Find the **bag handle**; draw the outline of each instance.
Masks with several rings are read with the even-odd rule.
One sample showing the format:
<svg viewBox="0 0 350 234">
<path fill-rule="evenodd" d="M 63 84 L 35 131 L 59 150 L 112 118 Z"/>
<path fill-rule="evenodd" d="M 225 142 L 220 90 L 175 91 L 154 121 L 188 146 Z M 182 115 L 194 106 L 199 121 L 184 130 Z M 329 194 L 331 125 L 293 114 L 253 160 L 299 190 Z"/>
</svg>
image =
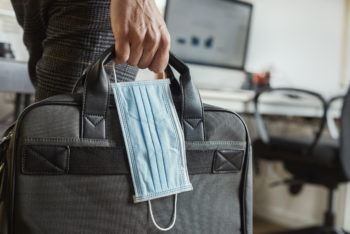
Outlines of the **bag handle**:
<svg viewBox="0 0 350 234">
<path fill-rule="evenodd" d="M 115 50 L 114 44 L 104 52 L 95 63 L 92 64 L 86 73 L 86 79 L 84 83 L 81 128 L 81 138 L 106 139 L 106 116 L 109 104 L 110 88 L 110 82 L 104 66 L 115 57 Z M 181 95 L 181 114 L 180 119 L 182 123 L 186 141 L 204 141 L 204 132 L 203 109 L 201 99 L 198 91 L 195 87 L 190 76 L 189 68 L 172 54 L 170 54 L 169 63 L 167 71 L 172 67 L 180 74 L 180 85 L 176 84 L 177 82 L 172 72 L 170 72 L 171 87 L 174 88 L 179 87 Z"/>
</svg>

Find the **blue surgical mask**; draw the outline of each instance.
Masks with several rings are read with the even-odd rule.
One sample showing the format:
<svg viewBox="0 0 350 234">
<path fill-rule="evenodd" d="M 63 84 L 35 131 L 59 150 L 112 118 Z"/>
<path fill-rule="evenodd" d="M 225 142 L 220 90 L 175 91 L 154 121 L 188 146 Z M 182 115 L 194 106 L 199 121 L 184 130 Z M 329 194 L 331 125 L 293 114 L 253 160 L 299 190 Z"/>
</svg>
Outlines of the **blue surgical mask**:
<svg viewBox="0 0 350 234">
<path fill-rule="evenodd" d="M 173 103 L 169 86 L 169 79 L 161 80 L 126 82 L 112 84 L 115 100 L 122 129 L 133 183 L 135 193 L 134 198 L 134 202 L 139 202 L 148 201 L 150 213 L 153 222 L 157 228 L 163 231 L 169 230 L 174 226 L 176 218 L 176 210 L 177 194 L 182 192 L 189 191 L 193 189 L 189 179 L 186 160 L 185 149 L 185 142 L 183 132 Z M 153 216 L 151 200 L 171 195 L 175 195 L 173 220 L 171 225 L 167 228 L 161 228 L 155 221 Z"/>
</svg>

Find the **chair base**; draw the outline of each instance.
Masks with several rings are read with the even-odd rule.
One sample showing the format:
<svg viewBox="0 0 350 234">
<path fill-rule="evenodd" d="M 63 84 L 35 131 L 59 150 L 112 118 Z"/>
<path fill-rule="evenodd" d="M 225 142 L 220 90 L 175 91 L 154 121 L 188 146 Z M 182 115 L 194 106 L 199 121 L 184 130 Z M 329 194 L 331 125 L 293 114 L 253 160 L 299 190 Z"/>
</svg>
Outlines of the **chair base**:
<svg viewBox="0 0 350 234">
<path fill-rule="evenodd" d="M 325 227 L 320 226 L 316 227 L 312 227 L 295 230 L 288 231 L 275 233 L 273 234 L 349 234 L 349 233 L 338 227 Z"/>
</svg>

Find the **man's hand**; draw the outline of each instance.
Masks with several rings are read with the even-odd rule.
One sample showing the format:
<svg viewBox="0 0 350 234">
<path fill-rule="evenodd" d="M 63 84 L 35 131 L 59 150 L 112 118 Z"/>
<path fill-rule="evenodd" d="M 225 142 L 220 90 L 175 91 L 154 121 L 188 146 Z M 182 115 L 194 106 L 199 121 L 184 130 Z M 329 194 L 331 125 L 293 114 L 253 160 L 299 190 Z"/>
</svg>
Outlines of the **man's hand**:
<svg viewBox="0 0 350 234">
<path fill-rule="evenodd" d="M 124 63 L 141 68 L 148 68 L 157 73 L 163 72 L 168 62 L 170 46 L 170 36 L 163 19 L 154 1 L 155 0 L 111 0 L 111 21 L 113 33 L 116 39 L 116 51 L 117 57 L 116 62 L 119 64 Z"/>
</svg>

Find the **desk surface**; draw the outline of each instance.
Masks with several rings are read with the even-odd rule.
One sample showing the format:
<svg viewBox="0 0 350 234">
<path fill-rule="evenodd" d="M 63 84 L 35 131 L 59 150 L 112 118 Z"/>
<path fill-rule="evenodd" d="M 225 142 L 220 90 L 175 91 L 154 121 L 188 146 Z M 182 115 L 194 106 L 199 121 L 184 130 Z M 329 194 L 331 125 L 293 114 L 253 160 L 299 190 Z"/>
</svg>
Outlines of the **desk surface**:
<svg viewBox="0 0 350 234">
<path fill-rule="evenodd" d="M 4 59 L 0 59 L 0 92 L 5 92 L 28 93 L 34 93 L 34 88 L 29 78 L 27 67 L 27 63 L 8 60 Z"/>
<path fill-rule="evenodd" d="M 260 113 L 267 115 L 284 115 L 289 116 L 312 117 L 320 118 L 323 114 L 323 108 L 319 101 L 312 98 L 292 99 L 282 95 L 270 94 L 265 94 L 265 96 L 260 103 Z M 254 106 L 253 99 L 255 95 L 254 91 L 237 90 L 232 92 L 201 89 L 200 92 L 203 102 L 214 105 L 240 113 L 254 113 Z M 331 110 L 334 116 L 340 116 L 341 106 L 333 106 Z"/>
<path fill-rule="evenodd" d="M 261 101 L 260 110 L 263 114 L 272 115 L 284 115 L 310 117 L 322 117 L 322 105 L 314 99 L 306 98 L 295 100 L 293 100 L 285 96 L 281 95 L 266 94 L 264 99 Z M 209 104 L 214 105 L 240 113 L 254 113 L 253 99 L 256 92 L 253 91 L 239 90 L 225 91 L 202 89 L 200 89 L 200 93 L 204 102 Z M 28 76 L 27 65 L 25 62 L 19 62 L 2 59 L 0 59 L 0 92 L 32 93 L 34 93 L 34 88 L 32 85 Z M 340 106 L 336 106 L 330 111 L 334 111 L 334 116 L 340 116 Z"/>
</svg>

